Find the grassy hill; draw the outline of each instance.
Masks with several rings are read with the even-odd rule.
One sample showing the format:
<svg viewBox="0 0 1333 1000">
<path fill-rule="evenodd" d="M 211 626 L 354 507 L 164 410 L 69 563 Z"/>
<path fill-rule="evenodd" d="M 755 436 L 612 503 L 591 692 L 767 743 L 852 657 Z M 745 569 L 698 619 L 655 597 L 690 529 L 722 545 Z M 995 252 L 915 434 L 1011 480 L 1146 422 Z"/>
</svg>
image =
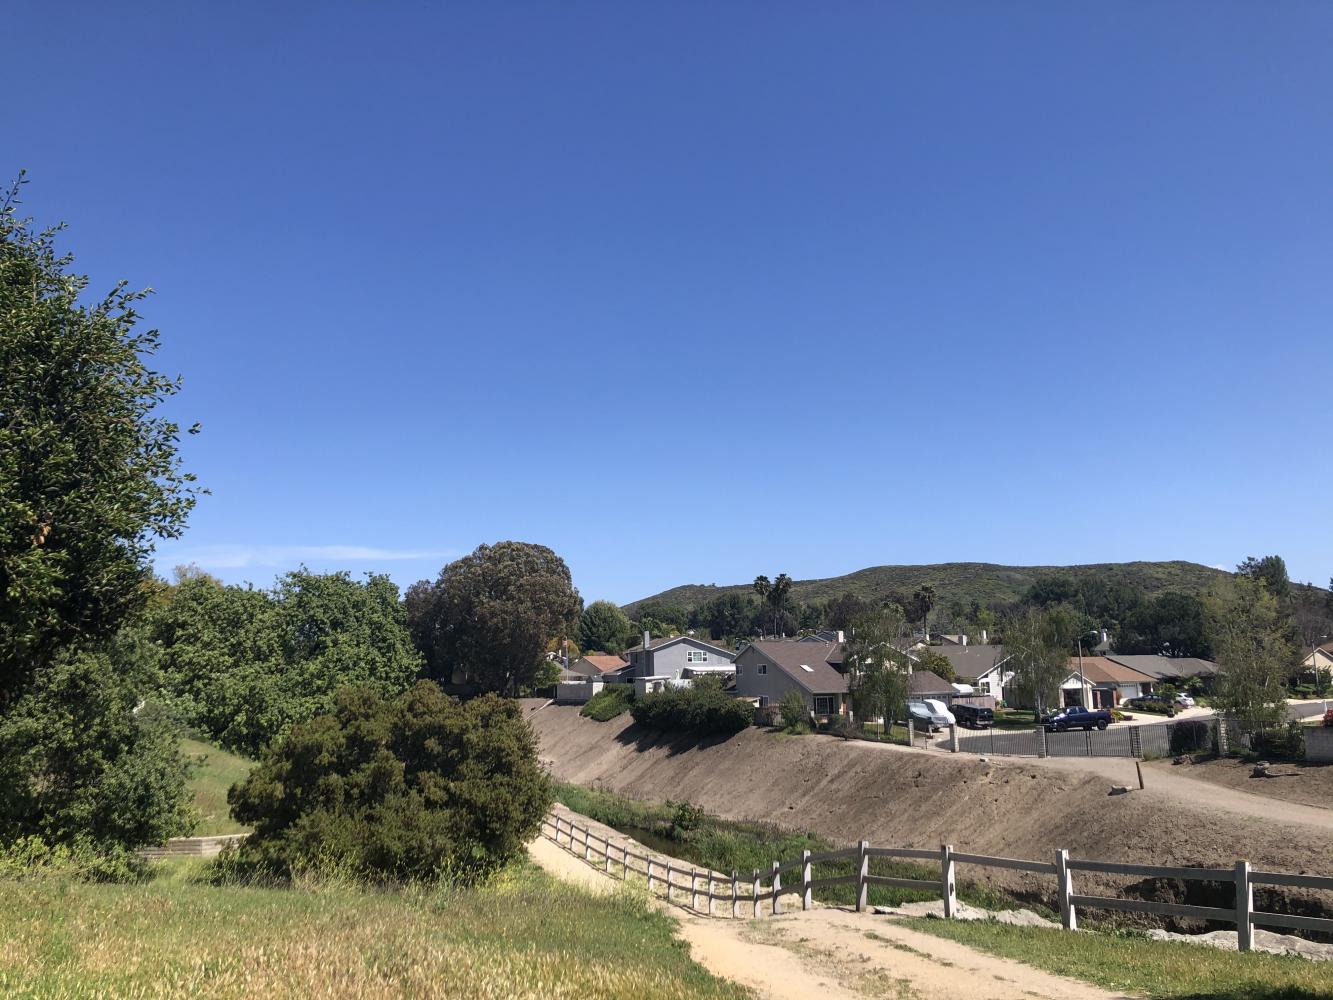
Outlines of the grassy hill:
<svg viewBox="0 0 1333 1000">
<path fill-rule="evenodd" d="M 200 818 L 194 834 L 200 836 L 246 832 L 248 828 L 241 825 L 231 818 L 227 801 L 227 791 L 234 784 L 245 779 L 254 765 L 253 761 L 199 740 L 183 738 L 181 742 L 182 752 L 196 766 L 188 782 L 188 788 Z"/>
<path fill-rule="evenodd" d="M 1108 581 L 1125 581 L 1152 593 L 1173 590 L 1195 593 L 1205 590 L 1226 572 L 1187 561 L 1149 562 L 1145 561 L 1067 566 L 1012 566 L 984 563 L 952 563 L 871 567 L 838 577 L 795 582 L 791 595 L 801 602 L 824 600 L 848 591 L 867 600 L 878 600 L 893 592 L 909 592 L 926 583 L 935 585 L 940 605 L 946 606 L 956 599 L 968 604 L 973 600 L 992 605 L 1014 601 L 1039 577 L 1057 574 L 1100 577 Z M 645 601 L 662 601 L 691 609 L 729 591 L 751 593 L 749 583 L 725 586 L 685 584 L 624 606 L 630 615 Z"/>
</svg>

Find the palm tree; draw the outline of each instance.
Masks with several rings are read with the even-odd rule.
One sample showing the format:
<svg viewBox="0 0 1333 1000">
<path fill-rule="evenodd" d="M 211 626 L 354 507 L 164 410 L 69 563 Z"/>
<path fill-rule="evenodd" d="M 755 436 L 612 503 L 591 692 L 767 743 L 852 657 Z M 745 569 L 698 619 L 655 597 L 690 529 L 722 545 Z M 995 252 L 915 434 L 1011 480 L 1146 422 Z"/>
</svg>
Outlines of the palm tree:
<svg viewBox="0 0 1333 1000">
<path fill-rule="evenodd" d="M 778 616 L 785 604 L 794 581 L 787 574 L 782 573 L 772 582 L 767 576 L 761 575 L 756 578 L 752 586 L 756 594 L 772 608 L 773 621 L 773 634 L 777 636 L 778 626 Z"/>
</svg>

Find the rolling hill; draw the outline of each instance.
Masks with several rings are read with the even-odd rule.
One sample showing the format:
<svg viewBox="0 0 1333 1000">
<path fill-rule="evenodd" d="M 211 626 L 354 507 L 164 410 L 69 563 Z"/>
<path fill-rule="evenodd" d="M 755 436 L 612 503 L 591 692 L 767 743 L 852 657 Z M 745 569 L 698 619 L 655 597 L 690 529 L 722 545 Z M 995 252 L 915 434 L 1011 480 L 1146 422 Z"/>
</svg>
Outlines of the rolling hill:
<svg viewBox="0 0 1333 1000">
<path fill-rule="evenodd" d="M 941 607 L 960 599 L 965 605 L 974 600 L 990 605 L 1014 601 L 1039 577 L 1062 574 L 1074 577 L 1097 576 L 1109 582 L 1122 581 L 1138 586 L 1151 594 L 1172 590 L 1193 593 L 1205 591 L 1217 580 L 1230 574 L 1217 569 L 1188 561 L 1136 562 L 1065 566 L 1012 566 L 984 563 L 948 563 L 924 565 L 894 565 L 871 567 L 838 577 L 795 582 L 791 595 L 800 602 L 823 600 L 848 592 L 869 600 L 879 600 L 893 592 L 909 592 L 926 583 L 935 586 Z M 750 583 L 723 586 L 692 584 L 681 585 L 624 606 L 631 616 L 644 603 L 661 601 L 691 609 L 727 592 L 751 593 Z"/>
</svg>

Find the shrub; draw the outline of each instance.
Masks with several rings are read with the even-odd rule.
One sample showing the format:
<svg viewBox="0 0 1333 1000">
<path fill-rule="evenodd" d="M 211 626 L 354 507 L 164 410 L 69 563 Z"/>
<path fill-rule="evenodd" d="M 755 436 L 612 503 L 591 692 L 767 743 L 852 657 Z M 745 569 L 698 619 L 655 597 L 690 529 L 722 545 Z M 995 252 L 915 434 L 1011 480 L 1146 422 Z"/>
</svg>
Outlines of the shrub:
<svg viewBox="0 0 1333 1000">
<path fill-rule="evenodd" d="M 792 689 L 783 694 L 778 704 L 778 709 L 785 729 L 793 731 L 806 721 L 809 713 L 805 702 L 799 691 Z"/>
<path fill-rule="evenodd" d="M 234 818 L 255 828 L 240 850 L 240 862 L 260 871 L 289 877 L 310 870 L 398 880 L 447 876 L 466 883 L 485 876 L 522 852 L 525 842 L 535 835 L 552 798 L 547 778 L 538 765 L 535 737 L 514 703 L 491 695 L 459 705 L 432 682 L 423 681 L 393 699 L 383 699 L 371 688 L 349 688 L 335 694 L 333 711 L 292 728 L 286 738 L 267 748 L 250 777 L 228 793 Z"/>
<path fill-rule="evenodd" d="M 616 685 L 607 687 L 593 696 L 581 709 L 580 714 L 599 722 L 605 722 L 619 716 L 629 709 L 632 701 L 632 693 L 628 685 Z"/>
<path fill-rule="evenodd" d="M 1210 749 L 1213 744 L 1213 727 L 1210 722 L 1191 720 L 1172 724 L 1170 732 L 1170 754 L 1177 755 Z"/>
<path fill-rule="evenodd" d="M 672 731 L 690 731 L 701 735 L 720 734 L 734 734 L 753 724 L 754 708 L 750 703 L 733 698 L 725 693 L 718 682 L 698 678 L 692 687 L 670 687 L 660 692 L 655 692 L 635 701 L 630 710 L 635 721 L 650 728 Z"/>
<path fill-rule="evenodd" d="M 1257 755 L 1270 758 L 1294 760 L 1304 759 L 1305 750 L 1304 729 L 1299 723 L 1292 722 L 1256 731 L 1251 738 L 1251 749 Z"/>
</svg>

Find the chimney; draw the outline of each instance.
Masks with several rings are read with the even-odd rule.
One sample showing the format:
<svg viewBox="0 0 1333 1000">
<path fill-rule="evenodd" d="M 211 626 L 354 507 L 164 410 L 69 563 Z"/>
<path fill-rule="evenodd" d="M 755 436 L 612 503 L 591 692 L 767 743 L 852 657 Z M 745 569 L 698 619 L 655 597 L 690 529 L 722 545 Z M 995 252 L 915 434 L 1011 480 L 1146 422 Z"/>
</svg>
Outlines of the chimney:
<svg viewBox="0 0 1333 1000">
<path fill-rule="evenodd" d="M 988 637 L 987 630 L 983 628 L 981 631 L 981 639 L 983 645 L 988 644 Z"/>
<path fill-rule="evenodd" d="M 845 642 L 845 636 L 843 630 L 837 630 L 836 634 L 837 638 L 837 642 L 841 643 Z"/>
<path fill-rule="evenodd" d="M 647 651 L 650 641 L 650 632 L 645 629 L 642 633 L 642 650 Z"/>
<path fill-rule="evenodd" d="M 966 647 L 968 643 L 968 638 L 965 633 L 961 635 L 961 645 Z"/>
</svg>

